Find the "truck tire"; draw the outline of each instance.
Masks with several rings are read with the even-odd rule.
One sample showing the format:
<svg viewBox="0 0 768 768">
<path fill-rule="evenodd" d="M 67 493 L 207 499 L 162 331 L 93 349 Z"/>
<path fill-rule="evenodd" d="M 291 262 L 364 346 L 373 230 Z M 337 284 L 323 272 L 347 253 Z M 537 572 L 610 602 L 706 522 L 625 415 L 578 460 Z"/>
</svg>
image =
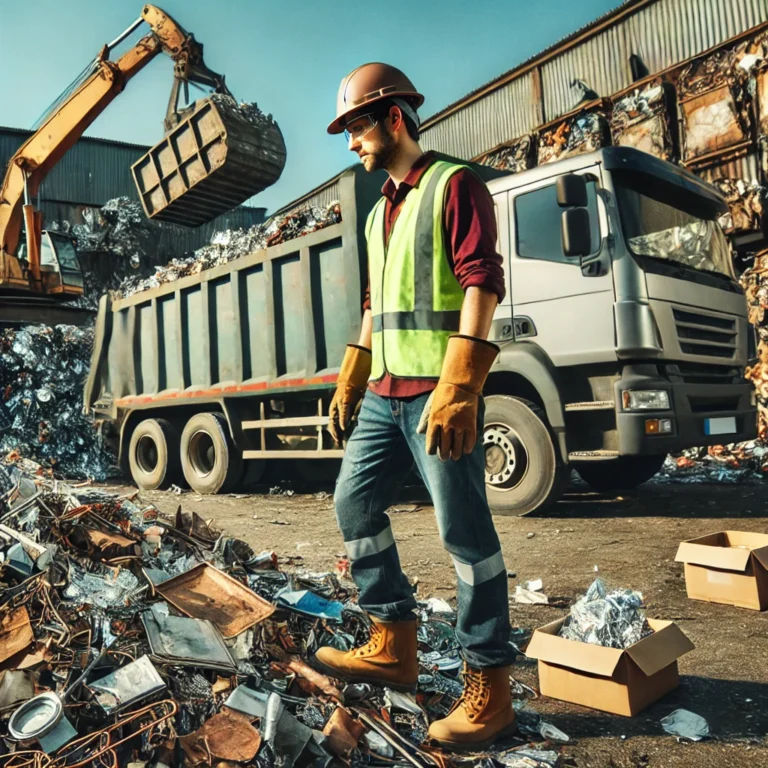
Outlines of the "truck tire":
<svg viewBox="0 0 768 768">
<path fill-rule="evenodd" d="M 525 515 L 543 509 L 557 501 L 561 494 L 568 476 L 567 470 L 560 461 L 555 443 L 543 412 L 535 403 L 516 397 L 498 395 L 486 397 L 486 403 L 484 432 L 486 493 L 493 515 Z"/>
<path fill-rule="evenodd" d="M 172 423 L 164 419 L 145 419 L 134 428 L 130 440 L 128 454 L 128 466 L 131 475 L 139 490 L 153 490 L 167 487 L 181 478 L 180 443 L 178 431 Z"/>
<path fill-rule="evenodd" d="M 580 477 L 595 490 L 601 492 L 608 492 L 632 489 L 646 482 L 658 473 L 665 461 L 666 455 L 622 457 L 614 460 L 606 461 L 586 462 L 574 465 Z"/>
<path fill-rule="evenodd" d="M 181 460 L 184 476 L 192 489 L 201 494 L 213 494 L 230 491 L 241 478 L 243 469 L 243 459 L 230 438 L 226 421 L 220 413 L 201 413 L 190 418 L 183 431 L 181 439 Z"/>
</svg>

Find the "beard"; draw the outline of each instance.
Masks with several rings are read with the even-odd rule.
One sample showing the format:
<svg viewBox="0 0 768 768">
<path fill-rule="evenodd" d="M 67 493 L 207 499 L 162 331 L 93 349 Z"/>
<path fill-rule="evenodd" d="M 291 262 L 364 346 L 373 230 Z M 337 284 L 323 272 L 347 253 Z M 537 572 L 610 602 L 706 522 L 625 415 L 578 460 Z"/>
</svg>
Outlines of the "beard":
<svg viewBox="0 0 768 768">
<path fill-rule="evenodd" d="M 370 151 L 362 158 L 362 162 L 367 172 L 374 172 L 381 169 L 385 169 L 396 153 L 396 144 L 393 136 L 387 133 Z"/>
</svg>

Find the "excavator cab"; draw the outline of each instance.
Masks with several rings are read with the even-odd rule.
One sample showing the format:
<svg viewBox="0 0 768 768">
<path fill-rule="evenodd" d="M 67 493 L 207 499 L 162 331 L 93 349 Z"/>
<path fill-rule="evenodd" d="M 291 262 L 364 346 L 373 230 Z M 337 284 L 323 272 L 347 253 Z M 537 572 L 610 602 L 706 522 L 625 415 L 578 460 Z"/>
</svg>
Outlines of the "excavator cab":
<svg viewBox="0 0 768 768">
<path fill-rule="evenodd" d="M 63 298 L 75 297 L 84 294 L 84 279 L 76 248 L 76 241 L 67 235 L 57 232 L 43 230 L 40 234 L 40 293 Z M 30 264 L 27 240 L 23 240 L 16 255 L 20 264 L 26 273 L 31 277 L 34 270 Z"/>
</svg>

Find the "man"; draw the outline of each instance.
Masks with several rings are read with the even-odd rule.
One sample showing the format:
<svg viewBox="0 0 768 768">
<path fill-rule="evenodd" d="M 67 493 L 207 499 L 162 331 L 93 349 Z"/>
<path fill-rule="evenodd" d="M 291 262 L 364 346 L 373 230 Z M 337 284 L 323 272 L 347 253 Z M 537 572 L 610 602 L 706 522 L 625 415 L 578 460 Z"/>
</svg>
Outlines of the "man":
<svg viewBox="0 0 768 768">
<path fill-rule="evenodd" d="M 359 592 L 359 604 L 373 620 L 369 643 L 346 653 L 328 647 L 320 648 L 312 661 L 327 674 L 351 681 L 370 682 L 401 690 L 415 690 L 418 679 L 416 601 L 401 566 L 386 510 L 395 502 L 400 483 L 415 462 L 433 500 L 440 534 L 458 575 L 458 613 L 456 633 L 465 663 L 463 696 L 449 715 L 429 726 L 430 739 L 454 750 L 479 750 L 516 729 L 508 676 L 511 654 L 506 570 L 485 494 L 481 390 L 499 348 L 486 341 L 495 308 L 504 295 L 502 261 L 495 249 L 496 227 L 492 198 L 484 184 L 469 168 L 421 150 L 418 144 L 418 108 L 425 99 L 399 69 L 375 62 L 355 69 L 340 83 L 336 117 L 327 130 L 332 134 L 346 133 L 351 151 L 357 153 L 368 172 L 384 169 L 389 175 L 381 198 L 368 217 L 366 232 L 369 263 L 369 286 L 358 345 L 348 345 L 330 411 L 330 432 L 339 444 L 362 397 L 356 428 L 347 443 L 335 496 L 336 514 Z"/>
</svg>

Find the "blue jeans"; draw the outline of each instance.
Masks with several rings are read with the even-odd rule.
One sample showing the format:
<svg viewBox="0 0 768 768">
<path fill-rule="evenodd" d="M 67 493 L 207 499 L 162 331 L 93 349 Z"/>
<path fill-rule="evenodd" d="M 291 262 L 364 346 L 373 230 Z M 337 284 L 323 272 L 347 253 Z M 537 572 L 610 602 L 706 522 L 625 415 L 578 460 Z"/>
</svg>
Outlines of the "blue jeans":
<svg viewBox="0 0 768 768">
<path fill-rule="evenodd" d="M 437 456 L 427 456 L 425 435 L 415 432 L 429 394 L 407 399 L 384 398 L 367 390 L 363 400 L 356 427 L 346 447 L 334 497 L 337 518 L 351 565 L 351 573 L 359 591 L 359 605 L 371 615 L 386 621 L 413 619 L 417 603 L 402 569 L 387 510 L 395 503 L 401 484 L 415 462 L 431 496 L 443 545 L 453 559 L 458 579 L 458 604 L 456 634 L 466 663 L 476 668 L 505 666 L 515 658 L 509 642 L 510 632 L 507 576 L 498 538 L 487 502 L 484 484 L 484 449 L 479 438 L 473 452 L 456 461 L 441 462 Z M 478 435 L 482 435 L 484 406 L 481 401 L 478 417 Z"/>
</svg>

